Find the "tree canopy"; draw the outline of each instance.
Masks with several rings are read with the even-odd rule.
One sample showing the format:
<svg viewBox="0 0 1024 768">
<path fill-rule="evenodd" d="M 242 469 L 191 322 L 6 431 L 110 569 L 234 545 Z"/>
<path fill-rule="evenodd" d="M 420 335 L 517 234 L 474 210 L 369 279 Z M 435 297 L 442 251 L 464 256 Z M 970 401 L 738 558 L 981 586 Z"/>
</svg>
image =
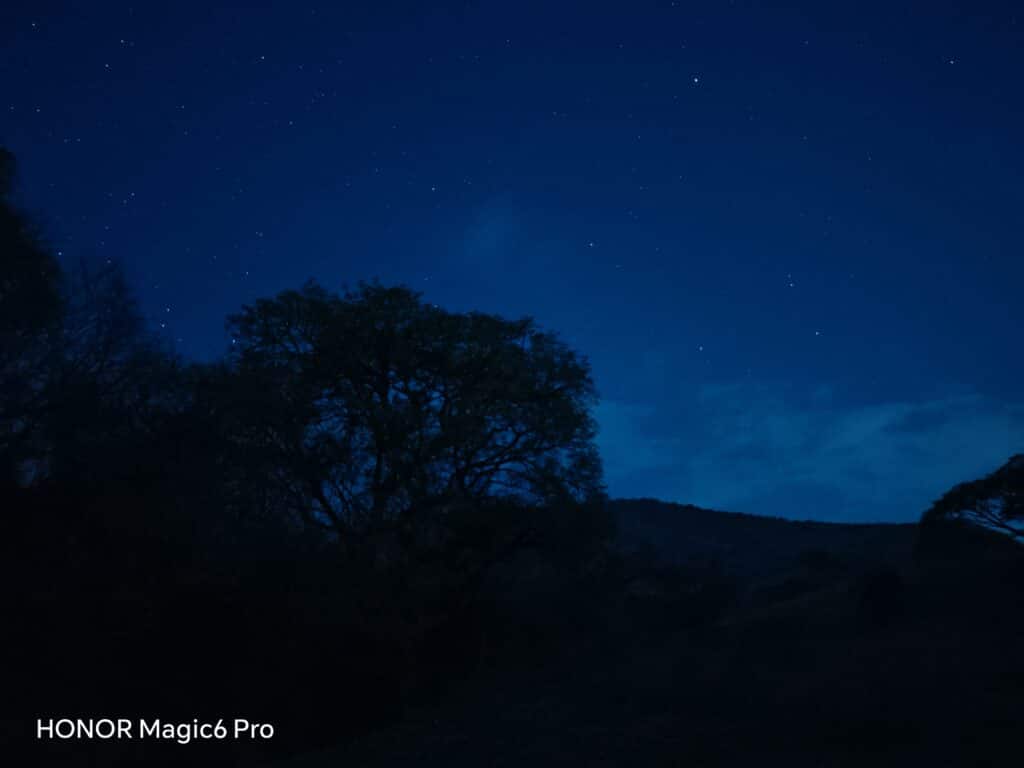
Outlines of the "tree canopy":
<svg viewBox="0 0 1024 768">
<path fill-rule="evenodd" d="M 451 313 L 426 302 L 409 288 L 365 284 L 338 296 L 313 283 L 257 303 L 228 320 L 234 343 L 232 361 L 238 380 L 236 399 L 246 444 L 273 469 L 277 493 L 301 519 L 344 534 L 400 517 L 414 509 L 497 497 L 529 504 L 571 499 L 584 500 L 601 494 L 600 465 L 594 442 L 595 425 L 589 411 L 596 397 L 587 362 L 550 333 L 540 330 L 531 318 L 508 320 L 483 313 Z"/>
</svg>

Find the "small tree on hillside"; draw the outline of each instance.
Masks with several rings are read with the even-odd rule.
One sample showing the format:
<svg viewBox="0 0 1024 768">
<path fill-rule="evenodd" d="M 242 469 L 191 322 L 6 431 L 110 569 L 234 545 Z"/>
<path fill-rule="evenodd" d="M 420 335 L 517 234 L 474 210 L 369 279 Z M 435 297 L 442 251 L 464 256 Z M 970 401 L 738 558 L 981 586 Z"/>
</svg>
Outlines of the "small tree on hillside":
<svg viewBox="0 0 1024 768">
<path fill-rule="evenodd" d="M 1012 457 L 1003 467 L 983 478 L 955 486 L 933 505 L 923 516 L 922 525 L 927 526 L 946 521 L 962 522 L 1007 535 L 1019 543 L 1024 543 L 1024 455 L 1019 454 Z"/>
</svg>

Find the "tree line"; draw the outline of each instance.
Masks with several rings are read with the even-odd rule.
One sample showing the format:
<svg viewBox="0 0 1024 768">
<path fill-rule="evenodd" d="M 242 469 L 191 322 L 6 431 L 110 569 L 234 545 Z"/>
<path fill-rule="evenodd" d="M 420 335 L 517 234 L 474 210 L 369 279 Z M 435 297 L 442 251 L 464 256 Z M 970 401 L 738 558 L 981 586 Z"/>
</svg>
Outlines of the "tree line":
<svg viewBox="0 0 1024 768">
<path fill-rule="evenodd" d="M 27 664 L 17 676 L 25 690 L 6 705 L 52 708 L 56 700 L 83 711 L 100 700 L 116 708 L 154 701 L 191 718 L 198 702 L 222 712 L 227 701 L 245 701 L 258 717 L 283 721 L 279 744 L 314 733 L 325 739 L 398 711 L 416 693 L 478 663 L 490 609 L 484 595 L 508 564 L 527 550 L 570 581 L 594 570 L 610 534 L 592 413 L 597 396 L 587 360 L 532 320 L 445 311 L 406 287 L 366 283 L 335 293 L 313 282 L 245 306 L 226 321 L 232 341 L 222 358 L 206 364 L 183 360 L 147 324 L 122 269 L 110 263 L 63 269 L 38 224 L 14 203 L 15 163 L 5 150 L 0 158 L 0 493 L 5 519 L 5 583 L 22 585 L 12 597 L 14 640 Z"/>
</svg>

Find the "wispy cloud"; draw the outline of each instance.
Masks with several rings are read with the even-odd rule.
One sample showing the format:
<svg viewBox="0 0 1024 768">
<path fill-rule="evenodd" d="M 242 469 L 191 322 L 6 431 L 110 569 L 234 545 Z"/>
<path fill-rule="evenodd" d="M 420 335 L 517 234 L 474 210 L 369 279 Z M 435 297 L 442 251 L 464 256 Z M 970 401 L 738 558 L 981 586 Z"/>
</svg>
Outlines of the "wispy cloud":
<svg viewBox="0 0 1024 768">
<path fill-rule="evenodd" d="M 610 490 L 614 495 L 651 496 L 720 508 L 766 514 L 836 520 L 912 520 L 951 484 L 991 471 L 1013 453 L 1024 450 L 1024 403 L 1005 403 L 975 394 L 927 401 L 854 404 L 837 402 L 827 389 L 804 393 L 785 386 L 737 384 L 706 387 L 669 412 L 635 404 L 608 401 L 599 407 L 600 441 Z"/>
</svg>

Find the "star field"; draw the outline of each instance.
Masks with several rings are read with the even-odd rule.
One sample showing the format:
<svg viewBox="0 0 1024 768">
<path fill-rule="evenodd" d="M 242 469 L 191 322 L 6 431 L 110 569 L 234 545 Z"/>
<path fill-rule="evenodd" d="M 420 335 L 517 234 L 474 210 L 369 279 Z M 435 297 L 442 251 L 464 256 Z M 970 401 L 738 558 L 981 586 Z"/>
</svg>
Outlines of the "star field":
<svg viewBox="0 0 1024 768">
<path fill-rule="evenodd" d="M 20 159 L 22 203 L 38 213 L 60 258 L 122 261 L 154 327 L 187 356 L 208 360 L 230 345 L 222 320 L 242 304 L 314 278 L 333 288 L 371 278 L 409 284 L 441 306 L 534 316 L 590 358 L 603 401 L 598 414 L 609 491 L 787 516 L 829 519 L 912 519 L 954 479 L 989 471 L 1024 444 L 1022 328 L 1024 125 L 1019 76 L 1024 70 L 1024 21 L 1011 4 L 921 3 L 776 6 L 752 2 L 699 4 L 679 1 L 621 4 L 460 2 L 456 3 L 268 4 L 256 9 L 177 5 L 72 4 L 4 11 L 0 25 L 0 140 Z"/>
</svg>

